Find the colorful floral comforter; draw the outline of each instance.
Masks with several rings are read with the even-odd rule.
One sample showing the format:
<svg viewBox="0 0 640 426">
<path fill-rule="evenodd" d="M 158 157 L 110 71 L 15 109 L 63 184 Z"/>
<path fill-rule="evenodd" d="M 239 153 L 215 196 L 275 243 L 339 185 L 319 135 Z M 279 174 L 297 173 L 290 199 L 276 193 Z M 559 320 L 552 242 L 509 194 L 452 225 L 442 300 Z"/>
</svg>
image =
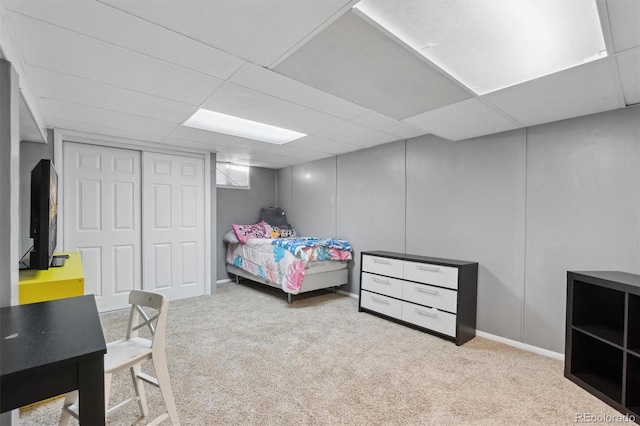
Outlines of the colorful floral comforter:
<svg viewBox="0 0 640 426">
<path fill-rule="evenodd" d="M 279 286 L 287 293 L 297 294 L 301 287 L 306 271 L 308 262 L 326 260 L 347 261 L 352 259 L 352 249 L 350 244 L 346 241 L 333 238 L 324 239 L 308 237 L 288 238 L 270 239 L 254 238 L 248 239 L 246 243 L 228 244 L 226 262 Z"/>
</svg>

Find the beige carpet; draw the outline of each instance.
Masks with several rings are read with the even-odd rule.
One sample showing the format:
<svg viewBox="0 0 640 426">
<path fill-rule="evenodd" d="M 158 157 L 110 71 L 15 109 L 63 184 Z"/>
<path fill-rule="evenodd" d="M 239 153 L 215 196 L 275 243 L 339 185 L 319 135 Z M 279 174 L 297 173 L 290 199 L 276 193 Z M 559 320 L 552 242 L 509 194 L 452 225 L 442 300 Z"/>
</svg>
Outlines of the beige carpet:
<svg viewBox="0 0 640 426">
<path fill-rule="evenodd" d="M 245 282 L 223 285 L 214 296 L 170 302 L 167 354 L 177 407 L 182 425 L 295 425 L 308 424 L 333 425 L 574 425 L 578 414 L 619 416 L 618 412 L 564 378 L 562 362 L 516 349 L 478 337 L 459 348 L 448 341 L 357 311 L 357 300 L 338 294 L 315 292 L 312 297 L 299 296 L 288 306 L 283 292 Z M 57 425 L 62 398 L 21 410 L 20 425 Z M 101 315 L 107 341 L 118 339 L 125 328 L 128 312 L 121 311 Z M 139 419 L 134 404 L 109 418 L 109 425 L 145 424 L 147 419 Z M 159 391 L 147 385 L 147 394 L 152 414 L 159 414 L 163 407 Z M 115 398 L 132 391 L 128 375 L 124 374 L 113 381 Z"/>
</svg>

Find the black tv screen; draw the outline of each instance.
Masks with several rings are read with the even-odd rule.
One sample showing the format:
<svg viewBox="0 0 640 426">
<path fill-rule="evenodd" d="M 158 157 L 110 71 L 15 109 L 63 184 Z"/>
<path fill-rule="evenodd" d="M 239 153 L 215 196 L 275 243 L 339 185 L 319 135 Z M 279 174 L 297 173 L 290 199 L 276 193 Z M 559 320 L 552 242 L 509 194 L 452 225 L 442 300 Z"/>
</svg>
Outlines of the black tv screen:
<svg viewBox="0 0 640 426">
<path fill-rule="evenodd" d="M 30 269 L 45 270 L 49 268 L 57 242 L 58 181 L 58 176 L 51 160 L 43 159 L 32 169 L 31 178 L 30 238 L 33 238 L 33 248 L 30 254 Z"/>
</svg>

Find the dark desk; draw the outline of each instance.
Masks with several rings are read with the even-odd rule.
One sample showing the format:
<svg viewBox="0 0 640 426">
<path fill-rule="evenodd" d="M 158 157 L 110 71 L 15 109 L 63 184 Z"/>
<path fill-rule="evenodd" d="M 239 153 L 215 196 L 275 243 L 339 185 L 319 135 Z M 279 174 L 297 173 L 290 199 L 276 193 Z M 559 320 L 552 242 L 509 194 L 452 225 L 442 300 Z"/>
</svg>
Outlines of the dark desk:
<svg viewBox="0 0 640 426">
<path fill-rule="evenodd" d="M 22 406 L 77 389 L 79 393 L 80 421 L 82 425 L 105 425 L 104 378 L 104 357 L 106 346 L 99 318 L 94 295 L 82 296 L 38 303 L 0 308 L 0 412 L 5 412 Z"/>
</svg>

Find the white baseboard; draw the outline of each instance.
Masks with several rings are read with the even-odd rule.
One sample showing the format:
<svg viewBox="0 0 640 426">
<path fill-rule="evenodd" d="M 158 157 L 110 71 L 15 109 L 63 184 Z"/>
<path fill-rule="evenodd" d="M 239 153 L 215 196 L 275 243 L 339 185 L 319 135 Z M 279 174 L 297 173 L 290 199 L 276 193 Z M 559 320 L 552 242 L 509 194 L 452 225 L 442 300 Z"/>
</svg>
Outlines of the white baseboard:
<svg viewBox="0 0 640 426">
<path fill-rule="evenodd" d="M 478 330 L 476 330 L 476 336 L 501 343 L 520 349 L 562 361 L 564 361 L 564 354 L 552 351 L 509 339 Z M 359 295 L 342 290 L 338 290 L 337 293 L 353 298 L 359 299 Z M 230 279 L 216 281 L 219 283 L 224 283 L 234 281 Z"/>
<path fill-rule="evenodd" d="M 520 349 L 562 361 L 564 361 L 564 354 L 552 351 L 502 337 L 478 330 L 476 330 L 476 335 L 483 338 L 501 343 Z M 350 293 L 342 290 L 338 290 L 338 293 L 357 299 L 359 299 L 358 294 Z"/>
<path fill-rule="evenodd" d="M 223 280 L 218 280 L 217 279 L 216 284 L 222 284 L 230 282 L 235 282 L 234 280 L 230 279 L 221 279 Z"/>
<path fill-rule="evenodd" d="M 337 293 L 351 297 L 356 299 L 360 299 L 359 298 L 358 294 L 354 294 L 343 290 L 338 290 Z"/>
<path fill-rule="evenodd" d="M 478 330 L 476 330 L 476 336 L 484 338 L 501 343 L 520 349 L 562 361 L 564 361 L 564 354 L 548 350 L 524 343 L 498 336 Z"/>
</svg>

